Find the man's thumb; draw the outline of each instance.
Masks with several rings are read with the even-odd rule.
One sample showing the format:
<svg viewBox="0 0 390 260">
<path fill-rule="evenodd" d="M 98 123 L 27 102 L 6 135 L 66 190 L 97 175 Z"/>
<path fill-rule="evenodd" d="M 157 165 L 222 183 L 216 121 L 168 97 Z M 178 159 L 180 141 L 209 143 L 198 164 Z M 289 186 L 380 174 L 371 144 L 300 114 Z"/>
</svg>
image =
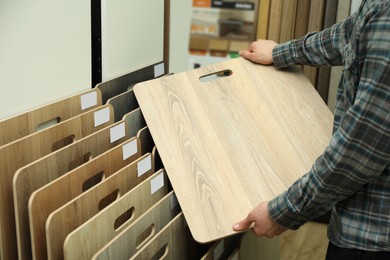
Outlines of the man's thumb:
<svg viewBox="0 0 390 260">
<path fill-rule="evenodd" d="M 253 221 L 251 221 L 247 218 L 245 218 L 245 219 L 233 225 L 233 230 L 237 231 L 241 231 L 246 230 L 250 227 Z"/>
</svg>

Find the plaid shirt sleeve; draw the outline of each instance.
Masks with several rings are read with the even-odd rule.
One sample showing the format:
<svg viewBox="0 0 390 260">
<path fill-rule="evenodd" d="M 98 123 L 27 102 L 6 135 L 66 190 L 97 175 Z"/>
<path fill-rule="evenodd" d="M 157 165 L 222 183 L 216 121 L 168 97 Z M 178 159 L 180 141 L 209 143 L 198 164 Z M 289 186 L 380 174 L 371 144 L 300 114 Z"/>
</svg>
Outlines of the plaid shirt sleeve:
<svg viewBox="0 0 390 260">
<path fill-rule="evenodd" d="M 286 191 L 269 202 L 270 215 L 277 223 L 291 229 L 296 229 L 304 223 L 329 211 L 338 203 L 343 203 L 353 197 L 355 202 L 348 202 L 349 220 L 348 233 L 342 234 L 351 240 L 346 242 L 361 248 L 370 248 L 367 241 L 374 239 L 382 242 L 380 250 L 389 250 L 390 192 L 390 20 L 389 3 L 384 2 L 376 8 L 366 13 L 357 34 L 351 36 L 352 29 L 351 24 L 356 22 L 357 17 L 351 17 L 347 20 L 319 33 L 309 34 L 301 39 L 280 45 L 273 51 L 275 66 L 282 67 L 295 64 L 324 65 L 344 65 L 343 98 L 343 113 L 335 124 L 334 132 L 329 144 L 323 153 L 314 163 L 310 171 L 297 181 Z M 344 48 L 350 48 L 351 41 L 358 39 L 357 56 L 351 61 L 346 61 Z M 373 202 L 378 202 L 378 208 L 367 205 Z"/>
<path fill-rule="evenodd" d="M 280 68 L 298 64 L 301 64 L 315 66 L 333 66 L 342 65 L 342 50 L 347 44 L 353 26 L 354 16 L 350 16 L 345 20 L 326 29 L 320 32 L 315 32 L 309 33 L 302 38 L 278 45 L 279 46 L 273 49 L 273 59 L 275 66 Z"/>
</svg>

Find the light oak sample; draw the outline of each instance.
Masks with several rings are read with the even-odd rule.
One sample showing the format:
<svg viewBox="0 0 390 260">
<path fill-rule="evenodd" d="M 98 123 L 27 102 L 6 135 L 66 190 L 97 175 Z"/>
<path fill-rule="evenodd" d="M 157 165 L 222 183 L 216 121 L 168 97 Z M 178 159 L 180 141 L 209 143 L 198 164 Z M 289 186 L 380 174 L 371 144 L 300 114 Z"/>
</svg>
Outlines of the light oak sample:
<svg viewBox="0 0 390 260">
<path fill-rule="evenodd" d="M 16 240 L 14 206 L 12 192 L 12 180 L 15 174 L 18 169 L 55 151 L 71 144 L 71 143 L 112 124 L 114 120 L 113 110 L 111 105 L 106 105 L 82 114 L 40 131 L 31 134 L 16 140 L 0 147 L 0 171 L 1 175 L 0 182 L 0 216 L 0 223 L 2 240 L 7 242 L 6 247 L 7 251 L 17 247 Z M 107 116 L 107 120 L 96 126 L 94 120 L 94 115 L 102 110 L 106 111 Z M 24 251 L 19 251 L 19 257 L 23 259 Z"/>
<path fill-rule="evenodd" d="M 46 237 L 48 253 L 48 259 L 63 259 L 63 246 L 66 236 L 78 227 L 96 214 L 105 207 L 113 202 L 125 194 L 137 185 L 154 173 L 154 169 L 153 164 L 151 169 L 138 177 L 137 168 L 138 164 L 137 161 L 126 166 L 103 181 L 70 201 L 51 213 L 46 222 Z M 154 159 L 154 155 L 147 154 L 140 158 L 140 161 L 150 158 L 152 162 Z M 155 150 L 153 154 L 157 152 Z"/>
<path fill-rule="evenodd" d="M 51 103 L 42 106 L 9 118 L 0 121 L 0 129 L 2 134 L 0 136 L 0 147 L 6 144 L 33 133 L 37 132 L 41 124 L 49 121 L 53 121 L 59 123 L 97 107 L 102 105 L 102 95 L 99 89 L 92 89 Z"/>
<path fill-rule="evenodd" d="M 298 68 L 279 70 L 272 66 L 260 66 L 242 58 L 232 60 L 138 84 L 134 88 L 137 99 L 178 199 L 195 240 L 204 243 L 233 235 L 232 224 L 246 217 L 251 210 L 262 201 L 271 199 L 285 190 L 294 182 L 310 169 L 316 158 L 324 151 L 330 139 L 332 130 L 332 114 L 308 80 Z M 204 75 L 213 75 L 215 80 L 205 81 Z"/>
<path fill-rule="evenodd" d="M 50 213 L 84 192 L 113 174 L 130 163 L 139 158 L 141 154 L 140 147 L 140 143 L 137 138 L 133 138 L 113 148 L 71 171 L 70 171 L 58 178 L 38 189 L 31 194 L 28 207 L 32 249 L 34 259 L 47 259 L 47 252 L 45 230 L 45 223 Z M 136 146 L 136 149 L 132 151 L 132 155 L 124 157 L 124 150 L 129 145 Z"/>
<path fill-rule="evenodd" d="M 92 158 L 99 155 L 136 135 L 140 128 L 144 127 L 145 123 L 139 109 L 138 108 L 124 117 L 124 120 L 103 129 L 97 132 L 77 141 L 63 148 L 21 168 L 16 172 L 13 181 L 13 191 L 16 222 L 16 229 L 20 243 L 20 247 L 22 252 L 31 258 L 32 253 L 31 248 L 28 211 L 28 201 L 32 193 L 41 187 L 71 170 L 85 163 Z M 111 143 L 111 131 L 124 124 L 125 128 L 125 135 Z"/>
<path fill-rule="evenodd" d="M 128 259 L 136 253 L 140 249 L 171 221 L 180 211 L 180 207 L 177 201 L 177 199 L 173 191 L 171 192 L 154 205 L 134 222 L 126 228 L 96 253 L 92 259 L 99 260 L 110 260 Z"/>
<path fill-rule="evenodd" d="M 200 259 L 196 254 L 200 251 L 194 250 L 197 246 L 196 242 L 192 238 L 190 233 L 185 219 L 183 213 L 180 213 L 169 223 L 154 237 L 146 244 L 134 255 L 129 259 Z"/>
<path fill-rule="evenodd" d="M 154 174 L 113 203 L 108 206 L 69 234 L 66 238 L 64 244 L 64 259 L 89 259 L 102 247 L 112 239 L 127 226 L 133 222 L 168 193 L 168 181 L 165 171 Z M 155 186 L 156 179 L 158 186 Z"/>
</svg>

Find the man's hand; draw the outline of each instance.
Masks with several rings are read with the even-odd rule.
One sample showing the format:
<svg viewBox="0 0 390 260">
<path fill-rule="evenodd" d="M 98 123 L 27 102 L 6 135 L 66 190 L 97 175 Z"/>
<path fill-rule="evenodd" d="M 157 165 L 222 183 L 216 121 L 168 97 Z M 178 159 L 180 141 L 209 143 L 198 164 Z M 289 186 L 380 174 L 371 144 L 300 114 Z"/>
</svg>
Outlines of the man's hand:
<svg viewBox="0 0 390 260">
<path fill-rule="evenodd" d="M 282 226 L 281 226 L 274 222 L 269 214 L 268 209 L 268 202 L 262 202 L 250 212 L 246 218 L 238 223 L 234 224 L 233 229 L 236 231 L 243 231 L 252 228 L 255 235 L 258 236 L 266 236 L 268 239 L 281 234 L 288 229 Z"/>
<path fill-rule="evenodd" d="M 269 40 L 258 40 L 254 42 L 253 42 L 249 45 L 247 50 L 241 50 L 239 53 L 242 57 L 263 65 L 269 65 L 273 63 L 272 52 L 273 48 L 278 45 L 276 42 Z"/>
</svg>

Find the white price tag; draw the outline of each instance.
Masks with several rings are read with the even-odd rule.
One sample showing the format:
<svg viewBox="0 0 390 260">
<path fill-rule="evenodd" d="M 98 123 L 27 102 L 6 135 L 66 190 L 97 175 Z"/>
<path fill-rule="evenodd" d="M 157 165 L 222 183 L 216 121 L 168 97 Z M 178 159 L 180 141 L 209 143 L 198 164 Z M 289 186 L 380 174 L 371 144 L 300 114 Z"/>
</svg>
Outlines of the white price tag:
<svg viewBox="0 0 390 260">
<path fill-rule="evenodd" d="M 97 92 L 95 91 L 82 95 L 80 98 L 81 104 L 81 110 L 84 110 L 97 105 L 98 102 L 97 97 Z"/>
<path fill-rule="evenodd" d="M 154 66 L 154 77 L 156 78 L 160 76 L 165 74 L 164 63 L 161 63 Z"/>
<path fill-rule="evenodd" d="M 137 140 L 134 140 L 126 144 L 124 144 L 122 148 L 123 160 L 125 160 L 129 158 L 138 152 L 137 144 Z"/>
<path fill-rule="evenodd" d="M 164 172 L 163 172 L 159 174 L 159 175 L 152 179 L 150 183 L 151 187 L 151 195 L 158 191 L 160 188 L 164 187 Z"/>
<path fill-rule="evenodd" d="M 105 123 L 110 121 L 110 111 L 108 106 L 107 108 L 105 108 L 95 112 L 94 115 L 94 127 L 100 126 L 101 125 Z"/>
<path fill-rule="evenodd" d="M 138 176 L 139 177 L 146 173 L 147 171 L 151 170 L 152 166 L 151 161 L 151 157 L 150 155 L 148 156 L 139 162 L 138 162 L 137 166 L 137 170 Z"/>
<path fill-rule="evenodd" d="M 125 135 L 125 124 L 124 122 L 122 123 L 117 125 L 111 128 L 110 129 L 110 142 L 112 143 L 124 137 Z"/>
</svg>

